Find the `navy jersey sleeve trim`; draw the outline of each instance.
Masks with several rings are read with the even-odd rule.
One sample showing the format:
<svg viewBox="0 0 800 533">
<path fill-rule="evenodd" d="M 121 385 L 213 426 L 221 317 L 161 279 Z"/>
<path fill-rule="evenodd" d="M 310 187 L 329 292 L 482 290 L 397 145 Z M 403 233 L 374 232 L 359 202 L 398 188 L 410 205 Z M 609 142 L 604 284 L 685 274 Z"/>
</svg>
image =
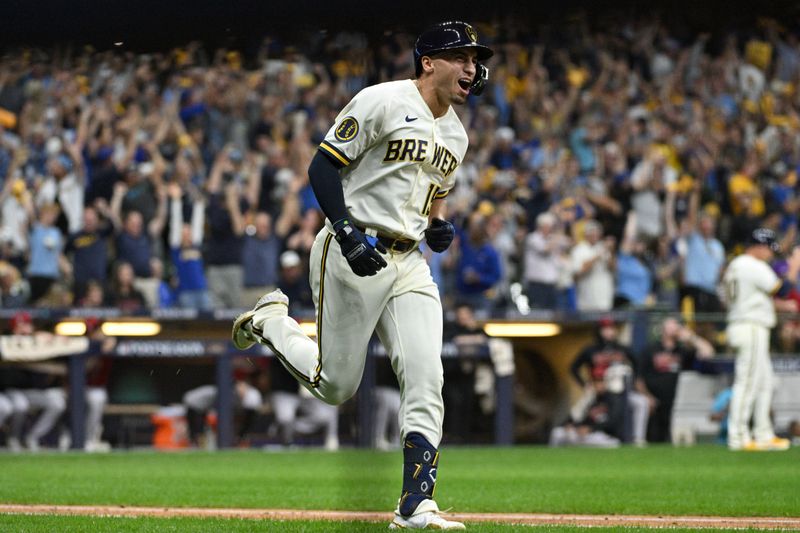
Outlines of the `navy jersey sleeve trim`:
<svg viewBox="0 0 800 533">
<path fill-rule="evenodd" d="M 347 156 L 334 146 L 326 141 L 323 141 L 319 146 L 319 151 L 327 156 L 339 169 L 349 165 L 351 161 Z"/>
</svg>

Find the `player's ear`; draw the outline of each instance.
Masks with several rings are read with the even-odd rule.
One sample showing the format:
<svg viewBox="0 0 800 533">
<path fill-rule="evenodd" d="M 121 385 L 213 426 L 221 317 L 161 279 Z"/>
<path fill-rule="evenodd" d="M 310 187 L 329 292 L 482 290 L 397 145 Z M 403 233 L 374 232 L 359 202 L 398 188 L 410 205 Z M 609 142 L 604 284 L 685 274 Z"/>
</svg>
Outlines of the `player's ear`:
<svg viewBox="0 0 800 533">
<path fill-rule="evenodd" d="M 423 56 L 420 61 L 422 68 L 422 72 L 432 72 L 433 68 L 433 64 L 432 59 L 430 56 Z"/>
</svg>

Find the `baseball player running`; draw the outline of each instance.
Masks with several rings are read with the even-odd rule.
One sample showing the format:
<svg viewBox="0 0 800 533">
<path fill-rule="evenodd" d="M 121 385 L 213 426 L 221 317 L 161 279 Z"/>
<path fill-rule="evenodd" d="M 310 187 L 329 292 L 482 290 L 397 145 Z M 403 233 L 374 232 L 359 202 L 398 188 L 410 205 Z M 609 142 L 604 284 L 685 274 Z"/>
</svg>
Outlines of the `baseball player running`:
<svg viewBox="0 0 800 533">
<path fill-rule="evenodd" d="M 756 451 L 789 449 L 789 440 L 775 437 L 770 417 L 770 409 L 773 391 L 773 372 L 769 352 L 770 329 L 777 324 L 773 296 L 787 296 L 800 270 L 800 248 L 795 248 L 789 258 L 786 279 L 780 280 L 768 263 L 779 248 L 774 231 L 760 227 L 750 235 L 745 252 L 732 260 L 723 276 L 728 307 L 728 321 L 727 334 L 728 344 L 736 350 L 735 372 L 729 419 L 728 447 L 732 450 Z M 753 415 L 753 431 L 752 436 L 748 425 Z"/>
<path fill-rule="evenodd" d="M 252 310 L 242 314 L 234 322 L 232 334 L 235 345 L 242 350 L 258 341 L 270 347 L 290 372 L 317 397 L 331 404 L 340 404 L 352 396 L 360 384 L 369 340 L 375 330 L 386 348 L 401 389 L 400 422 L 404 456 L 403 485 L 391 528 L 465 529 L 463 524 L 443 518 L 433 497 L 436 482 L 443 417 L 441 348 L 442 344 L 442 310 L 438 290 L 418 246 L 423 237 L 434 252 L 443 252 L 454 238 L 454 226 L 445 220 L 445 199 L 455 183 L 454 171 L 463 160 L 468 144 L 467 135 L 452 105 L 464 104 L 470 94 L 480 94 L 488 81 L 488 69 L 480 62 L 494 55 L 491 49 L 477 43 L 477 33 L 469 24 L 454 21 L 439 24 L 421 33 L 414 46 L 416 79 L 383 83 L 363 89 L 343 109 L 318 149 L 309 169 L 310 182 L 327 219 L 311 250 L 310 279 L 317 316 L 317 343 L 308 338 L 287 314 L 288 298 L 278 290 L 263 296 Z"/>
</svg>

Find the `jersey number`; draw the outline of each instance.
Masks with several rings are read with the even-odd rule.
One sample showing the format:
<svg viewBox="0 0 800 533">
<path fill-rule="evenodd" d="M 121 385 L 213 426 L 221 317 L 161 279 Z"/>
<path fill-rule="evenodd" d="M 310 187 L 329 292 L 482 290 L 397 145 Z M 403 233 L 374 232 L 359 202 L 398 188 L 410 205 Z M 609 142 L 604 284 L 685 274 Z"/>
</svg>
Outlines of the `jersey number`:
<svg viewBox="0 0 800 533">
<path fill-rule="evenodd" d="M 429 216 L 432 206 L 433 201 L 440 188 L 439 185 L 433 183 L 429 185 L 429 186 L 422 212 L 423 216 Z"/>
</svg>

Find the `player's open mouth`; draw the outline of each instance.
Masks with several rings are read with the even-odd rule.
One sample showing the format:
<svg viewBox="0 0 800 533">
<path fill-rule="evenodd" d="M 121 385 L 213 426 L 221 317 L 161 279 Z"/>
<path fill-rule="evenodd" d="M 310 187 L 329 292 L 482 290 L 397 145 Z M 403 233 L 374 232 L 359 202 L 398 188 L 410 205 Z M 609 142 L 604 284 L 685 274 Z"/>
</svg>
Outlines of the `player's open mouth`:
<svg viewBox="0 0 800 533">
<path fill-rule="evenodd" d="M 472 82 L 471 78 L 466 77 L 458 79 L 458 83 L 459 85 L 463 90 L 468 91 Z"/>
</svg>

